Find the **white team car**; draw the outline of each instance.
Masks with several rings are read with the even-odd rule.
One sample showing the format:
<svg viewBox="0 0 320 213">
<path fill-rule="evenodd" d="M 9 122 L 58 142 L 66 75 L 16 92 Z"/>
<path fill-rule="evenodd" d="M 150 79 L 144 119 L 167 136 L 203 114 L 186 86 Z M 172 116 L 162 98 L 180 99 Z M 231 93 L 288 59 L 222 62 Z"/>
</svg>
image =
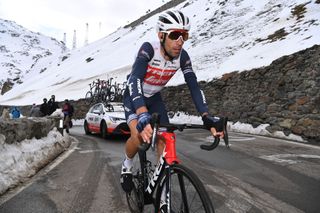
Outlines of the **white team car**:
<svg viewBox="0 0 320 213">
<path fill-rule="evenodd" d="M 130 131 L 125 119 L 125 115 L 123 105 L 122 103 L 111 102 L 106 104 L 102 103 L 97 103 L 91 107 L 86 115 L 84 123 L 84 129 L 86 134 L 97 133 L 101 135 L 104 139 L 108 135 L 116 134 L 125 135 L 129 135 Z"/>
</svg>

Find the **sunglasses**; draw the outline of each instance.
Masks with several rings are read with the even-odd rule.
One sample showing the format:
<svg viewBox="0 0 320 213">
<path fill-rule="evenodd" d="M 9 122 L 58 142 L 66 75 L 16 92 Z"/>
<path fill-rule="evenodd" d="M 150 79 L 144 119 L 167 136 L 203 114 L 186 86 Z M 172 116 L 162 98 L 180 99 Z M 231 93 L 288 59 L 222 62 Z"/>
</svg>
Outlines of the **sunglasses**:
<svg viewBox="0 0 320 213">
<path fill-rule="evenodd" d="M 187 41 L 189 37 L 189 33 L 186 31 L 181 31 L 173 30 L 171 31 L 165 31 L 164 34 L 165 32 L 168 36 L 168 38 L 172 40 L 177 41 L 180 39 L 181 36 L 183 41 Z"/>
</svg>

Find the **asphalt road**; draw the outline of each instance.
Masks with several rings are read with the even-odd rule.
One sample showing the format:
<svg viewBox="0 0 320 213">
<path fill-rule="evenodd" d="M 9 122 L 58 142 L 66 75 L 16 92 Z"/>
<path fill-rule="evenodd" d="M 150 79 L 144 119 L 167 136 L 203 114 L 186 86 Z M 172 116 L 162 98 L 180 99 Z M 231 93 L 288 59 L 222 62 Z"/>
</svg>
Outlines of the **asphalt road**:
<svg viewBox="0 0 320 213">
<path fill-rule="evenodd" d="M 200 150 L 199 145 L 209 140 L 207 131 L 202 130 L 189 130 L 177 134 L 177 145 L 178 155 L 183 164 L 194 170 L 203 182 L 212 199 L 216 212 L 226 213 L 231 212 L 319 212 L 320 206 L 320 147 L 308 145 L 276 139 L 241 134 L 231 133 L 230 138 L 231 149 L 227 149 L 222 142 L 218 148 L 212 151 Z M 102 139 L 96 136 L 86 136 L 81 127 L 73 127 L 70 134 L 77 138 L 79 142 L 73 144 L 68 150 L 49 165 L 43 169 L 34 177 L 15 189 L 0 197 L 0 213 L 80 212 L 90 213 L 99 212 L 128 212 L 125 196 L 120 187 L 119 180 L 120 167 L 122 162 L 125 139 L 120 137 L 116 138 Z M 150 208 L 144 212 L 151 212 Z"/>
</svg>

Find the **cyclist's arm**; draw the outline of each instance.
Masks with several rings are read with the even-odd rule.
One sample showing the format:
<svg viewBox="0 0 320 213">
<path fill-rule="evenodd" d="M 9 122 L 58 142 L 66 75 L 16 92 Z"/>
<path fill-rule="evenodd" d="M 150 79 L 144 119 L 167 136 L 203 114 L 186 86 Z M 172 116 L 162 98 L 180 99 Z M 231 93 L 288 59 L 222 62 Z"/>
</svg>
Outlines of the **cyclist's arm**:
<svg viewBox="0 0 320 213">
<path fill-rule="evenodd" d="M 139 114 L 146 111 L 145 103 L 143 98 L 143 94 L 142 85 L 145 75 L 147 71 L 148 62 L 153 58 L 154 52 L 153 48 L 151 44 L 145 41 L 139 50 L 138 54 L 133 65 L 131 74 L 130 75 L 128 81 L 130 96 L 135 109 L 137 114 Z"/>
<path fill-rule="evenodd" d="M 183 49 L 181 53 L 180 63 L 181 65 L 181 69 L 184 75 L 185 80 L 191 93 L 192 98 L 197 110 L 200 114 L 202 116 L 208 114 L 208 109 L 205 97 L 203 92 L 200 88 L 198 84 L 196 76 L 192 68 L 192 64 L 189 56 L 187 52 Z"/>
</svg>

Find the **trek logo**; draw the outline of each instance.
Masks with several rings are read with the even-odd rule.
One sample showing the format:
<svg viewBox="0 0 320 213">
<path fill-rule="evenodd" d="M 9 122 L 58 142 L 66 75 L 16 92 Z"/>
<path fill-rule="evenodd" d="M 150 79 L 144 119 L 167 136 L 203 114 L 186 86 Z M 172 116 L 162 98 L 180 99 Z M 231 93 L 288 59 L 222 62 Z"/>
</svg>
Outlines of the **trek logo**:
<svg viewBox="0 0 320 213">
<path fill-rule="evenodd" d="M 158 180 L 160 173 L 162 170 L 164 163 L 164 156 L 166 155 L 165 151 L 159 161 L 158 165 L 154 173 L 153 172 L 153 176 L 149 183 L 147 188 L 146 190 L 151 194 L 154 189 L 156 181 Z"/>
<path fill-rule="evenodd" d="M 140 79 L 137 79 L 137 85 L 138 93 L 141 94 L 142 94 L 141 81 Z"/>
<path fill-rule="evenodd" d="M 206 105 L 206 99 L 203 91 L 201 90 L 200 90 L 202 97 L 204 105 L 205 103 Z"/>
</svg>

